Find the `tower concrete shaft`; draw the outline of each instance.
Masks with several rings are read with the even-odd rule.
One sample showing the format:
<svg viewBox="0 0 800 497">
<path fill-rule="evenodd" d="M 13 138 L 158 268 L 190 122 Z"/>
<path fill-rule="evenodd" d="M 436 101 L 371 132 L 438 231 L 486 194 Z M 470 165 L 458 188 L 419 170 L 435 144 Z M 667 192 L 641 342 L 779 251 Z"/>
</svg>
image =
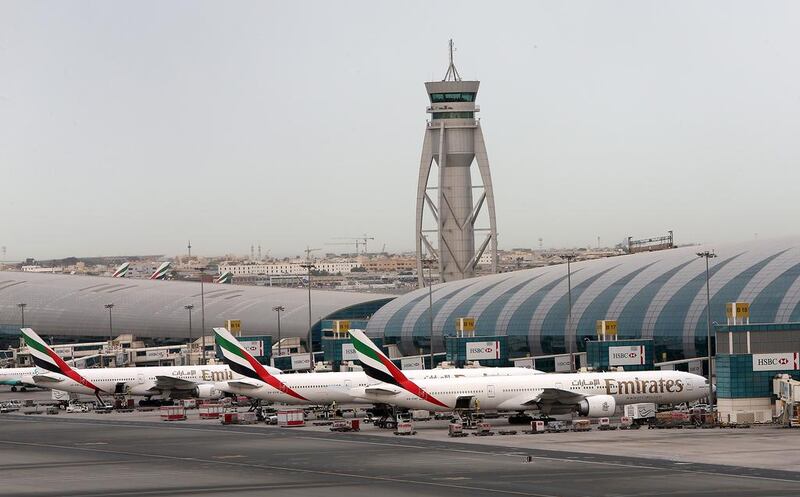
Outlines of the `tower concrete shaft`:
<svg viewBox="0 0 800 497">
<path fill-rule="evenodd" d="M 444 81 L 425 83 L 431 105 L 426 109 L 431 116 L 426 127 L 420 164 L 416 207 L 417 251 L 417 263 L 420 286 L 424 286 L 423 271 L 423 258 L 425 251 L 437 260 L 441 281 L 451 281 L 474 276 L 476 265 L 488 248 L 491 259 L 491 268 L 494 273 L 497 268 L 497 238 L 494 197 L 488 158 L 480 122 L 474 115 L 480 110 L 475 103 L 480 81 L 461 81 L 453 64 L 451 51 L 451 64 Z M 489 226 L 476 228 L 475 224 L 485 205 L 488 213 Z M 482 186 L 472 186 L 471 167 L 475 161 L 482 181 Z M 429 212 L 436 224 L 436 229 L 425 229 L 425 212 Z M 438 185 L 432 188 L 429 184 L 434 163 L 437 167 Z M 485 233 L 477 247 L 475 237 L 476 230 Z M 435 232 L 438 239 L 435 248 L 428 235 Z M 476 201 L 472 191 L 481 192 Z"/>
</svg>

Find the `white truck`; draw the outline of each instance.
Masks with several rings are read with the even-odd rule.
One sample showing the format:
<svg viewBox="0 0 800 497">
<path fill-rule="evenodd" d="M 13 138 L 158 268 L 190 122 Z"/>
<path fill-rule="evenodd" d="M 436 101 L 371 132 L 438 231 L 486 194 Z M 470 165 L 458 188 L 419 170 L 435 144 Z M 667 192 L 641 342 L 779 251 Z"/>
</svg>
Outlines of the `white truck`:
<svg viewBox="0 0 800 497">
<path fill-rule="evenodd" d="M 431 419 L 431 415 L 430 411 L 424 410 L 410 410 L 411 420 L 416 421 L 427 421 Z"/>
<path fill-rule="evenodd" d="M 634 424 L 645 424 L 656 417 L 657 407 L 655 403 L 639 403 L 637 404 L 629 404 L 624 406 L 624 416 L 631 419 Z"/>
</svg>

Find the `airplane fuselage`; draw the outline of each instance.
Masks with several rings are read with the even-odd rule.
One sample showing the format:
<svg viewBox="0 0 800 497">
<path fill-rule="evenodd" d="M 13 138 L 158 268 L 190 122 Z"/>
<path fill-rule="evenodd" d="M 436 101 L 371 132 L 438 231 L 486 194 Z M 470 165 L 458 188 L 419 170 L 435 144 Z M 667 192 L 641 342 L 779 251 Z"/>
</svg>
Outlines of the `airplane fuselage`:
<svg viewBox="0 0 800 497">
<path fill-rule="evenodd" d="M 35 385 L 32 378 L 38 368 L 32 367 L 27 367 L 25 368 L 0 368 L 0 385 L 20 386 L 31 385 Z"/>
<path fill-rule="evenodd" d="M 127 394 L 137 396 L 151 396 L 178 390 L 190 390 L 194 388 L 186 384 L 177 385 L 171 388 L 163 388 L 164 379 L 170 379 L 177 383 L 184 381 L 196 384 L 210 384 L 231 380 L 240 376 L 225 365 L 207 365 L 203 366 L 165 366 L 81 369 L 75 371 L 99 389 L 100 393 L 113 394 Z M 45 372 L 50 381 L 33 379 L 38 386 L 81 394 L 94 394 L 95 390 L 90 387 L 63 375 L 50 372 Z"/>
<path fill-rule="evenodd" d="M 431 399 L 426 399 L 395 386 L 384 384 L 388 390 L 393 390 L 397 393 L 384 393 L 366 388 L 362 399 L 390 404 L 406 408 L 445 411 L 455 409 L 460 399 L 462 405 L 465 399 L 471 399 L 470 403 L 482 409 L 493 410 L 532 410 L 537 408 L 537 401 L 543 394 L 555 391 L 575 397 L 589 398 L 603 396 L 612 397 L 616 405 L 646 402 L 661 404 L 674 404 L 692 401 L 708 396 L 709 390 L 705 377 L 678 371 L 644 371 L 634 372 L 547 374 L 524 377 L 509 376 L 469 378 L 459 381 L 436 379 L 414 381 Z"/>
<path fill-rule="evenodd" d="M 361 393 L 365 387 L 382 383 L 370 377 L 365 372 L 327 372 L 325 373 L 285 374 L 277 376 L 285 385 L 306 399 L 306 402 L 262 382 L 256 387 L 238 381 L 219 383 L 215 387 L 227 392 L 273 402 L 297 404 L 364 403 L 373 403 L 368 399 L 361 398 Z M 415 380 L 454 380 L 460 378 L 494 377 L 501 376 L 526 376 L 543 375 L 540 371 L 524 368 L 467 368 L 463 369 L 449 368 L 426 370 L 406 370 L 405 374 L 410 378 Z"/>
</svg>

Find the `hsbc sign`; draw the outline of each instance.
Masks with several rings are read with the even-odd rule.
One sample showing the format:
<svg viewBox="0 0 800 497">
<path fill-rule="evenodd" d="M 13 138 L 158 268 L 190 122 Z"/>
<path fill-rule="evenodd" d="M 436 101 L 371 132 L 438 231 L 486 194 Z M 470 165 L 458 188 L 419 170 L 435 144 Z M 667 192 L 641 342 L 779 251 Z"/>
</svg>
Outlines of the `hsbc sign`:
<svg viewBox="0 0 800 497">
<path fill-rule="evenodd" d="M 424 362 L 422 356 L 414 356 L 416 357 L 404 358 L 401 359 L 401 369 L 406 370 L 419 370 L 424 369 Z"/>
<path fill-rule="evenodd" d="M 555 372 L 570 372 L 572 369 L 571 359 L 570 355 L 559 355 L 561 356 L 556 356 L 554 360 L 555 364 L 555 369 L 554 367 Z"/>
<path fill-rule="evenodd" d="M 612 366 L 637 365 L 645 365 L 645 346 L 618 346 L 616 347 L 609 347 L 608 352 L 609 356 L 609 365 Z"/>
<path fill-rule="evenodd" d="M 255 340 L 249 341 L 240 340 L 240 343 L 244 349 L 248 351 L 252 355 L 257 357 L 264 356 L 264 348 L 263 341 L 259 340 Z"/>
<path fill-rule="evenodd" d="M 342 361 L 358 361 L 358 356 L 357 351 L 352 343 L 343 343 L 342 346 Z"/>
<path fill-rule="evenodd" d="M 302 354 L 291 355 L 291 368 L 294 370 L 306 370 L 311 368 L 311 361 L 310 357 L 308 353 Z"/>
<path fill-rule="evenodd" d="M 791 352 L 789 353 L 755 354 L 753 354 L 753 371 L 774 371 L 799 370 L 799 352 Z"/>
<path fill-rule="evenodd" d="M 486 341 L 484 342 L 468 342 L 466 345 L 467 349 L 466 358 L 468 360 L 495 359 L 500 359 L 500 341 Z"/>
</svg>

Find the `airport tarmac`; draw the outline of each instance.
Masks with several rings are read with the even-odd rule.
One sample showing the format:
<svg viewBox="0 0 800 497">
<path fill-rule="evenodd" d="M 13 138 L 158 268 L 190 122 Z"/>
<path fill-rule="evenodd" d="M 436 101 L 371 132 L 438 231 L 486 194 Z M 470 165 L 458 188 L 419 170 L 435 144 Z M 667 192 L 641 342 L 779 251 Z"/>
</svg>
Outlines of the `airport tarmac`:
<svg viewBox="0 0 800 497">
<path fill-rule="evenodd" d="M 730 436 L 745 450 L 764 437 L 781 436 L 781 447 L 796 447 L 794 430 L 767 429 L 735 430 L 651 430 L 482 437 L 447 439 L 443 422 L 418 423 L 419 435 L 412 437 L 398 437 L 370 426 L 360 433 L 332 433 L 325 427 L 283 428 L 264 426 L 223 426 L 217 421 L 200 421 L 192 411 L 189 422 L 162 422 L 157 413 L 65 414 L 54 415 L 0 415 L 0 464 L 2 495 L 56 496 L 141 495 L 270 495 L 293 496 L 320 495 L 433 495 L 624 496 L 728 496 L 761 495 L 792 496 L 800 494 L 800 472 L 734 465 L 700 464 L 683 460 L 631 455 L 629 448 L 638 445 L 645 453 L 649 448 L 678 455 L 688 446 L 695 446 L 698 452 L 716 450 L 715 441 Z M 750 451 L 753 459 L 765 451 Z M 574 450 L 583 443 L 587 450 Z"/>
</svg>

